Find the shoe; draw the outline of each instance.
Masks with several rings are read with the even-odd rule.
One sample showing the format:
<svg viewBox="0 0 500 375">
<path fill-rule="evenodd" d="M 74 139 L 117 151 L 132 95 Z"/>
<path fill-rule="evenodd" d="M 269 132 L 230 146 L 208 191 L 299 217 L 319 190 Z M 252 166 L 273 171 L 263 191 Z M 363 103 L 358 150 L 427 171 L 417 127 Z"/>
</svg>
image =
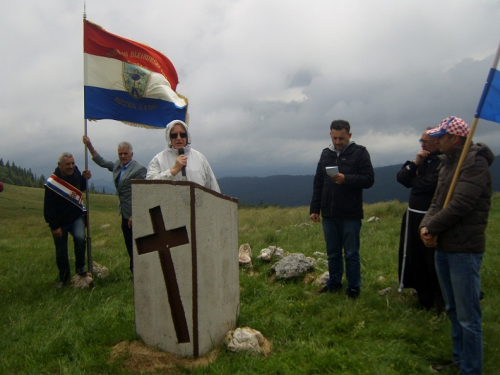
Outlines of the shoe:
<svg viewBox="0 0 500 375">
<path fill-rule="evenodd" d="M 331 289 L 326 286 L 325 286 L 317 292 L 318 294 L 329 293 L 338 293 L 336 292 L 340 291 L 341 287 L 336 288 L 332 289 Z"/>
<path fill-rule="evenodd" d="M 87 276 L 87 270 L 84 268 L 80 268 L 78 269 L 77 270 L 77 274 L 81 276 Z"/>
<path fill-rule="evenodd" d="M 65 286 L 66 286 L 67 282 L 61 281 L 56 287 L 55 289 L 57 290 L 55 291 L 60 290 Z"/>
<path fill-rule="evenodd" d="M 353 300 L 358 298 L 360 294 L 359 290 L 352 288 L 348 290 L 347 289 L 346 294 L 348 298 Z"/>
<path fill-rule="evenodd" d="M 431 370 L 435 372 L 440 372 L 445 371 L 449 369 L 459 369 L 459 365 L 456 363 L 452 361 L 445 361 L 445 362 L 431 365 Z"/>
<path fill-rule="evenodd" d="M 329 293 L 330 291 L 330 289 L 326 286 L 325 286 L 316 293 L 320 294 Z"/>
</svg>

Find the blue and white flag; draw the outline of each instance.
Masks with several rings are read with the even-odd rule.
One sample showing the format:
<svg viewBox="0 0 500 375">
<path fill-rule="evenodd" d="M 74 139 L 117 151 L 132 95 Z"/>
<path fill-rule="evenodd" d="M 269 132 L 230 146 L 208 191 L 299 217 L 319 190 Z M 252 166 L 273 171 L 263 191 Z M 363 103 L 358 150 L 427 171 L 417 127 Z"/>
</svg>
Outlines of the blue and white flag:
<svg viewBox="0 0 500 375">
<path fill-rule="evenodd" d="M 478 107 L 476 111 L 475 118 L 483 119 L 489 121 L 500 123 L 500 72 L 498 69 L 498 65 L 500 54 L 500 45 L 499 45 L 492 68 L 490 70 Z"/>
</svg>

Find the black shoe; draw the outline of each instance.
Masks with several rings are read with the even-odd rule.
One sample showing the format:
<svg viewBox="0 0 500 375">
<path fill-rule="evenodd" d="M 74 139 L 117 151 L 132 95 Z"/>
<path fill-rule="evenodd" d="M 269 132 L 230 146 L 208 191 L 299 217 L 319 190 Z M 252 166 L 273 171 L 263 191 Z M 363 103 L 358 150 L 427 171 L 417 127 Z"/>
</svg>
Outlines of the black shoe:
<svg viewBox="0 0 500 375">
<path fill-rule="evenodd" d="M 77 270 L 77 274 L 81 276 L 87 276 L 87 270 L 84 268 L 80 268 L 78 269 Z"/>
<path fill-rule="evenodd" d="M 66 287 L 67 282 L 63 281 L 62 281 L 56 286 L 55 290 L 56 288 L 56 291 L 61 290 L 65 285 Z"/>
<path fill-rule="evenodd" d="M 356 289 L 352 288 L 348 290 L 347 289 L 346 294 L 348 298 L 353 300 L 358 298 L 360 294 L 360 291 Z"/>
<path fill-rule="evenodd" d="M 329 293 L 336 293 L 340 291 L 341 289 L 341 287 L 336 287 L 338 288 L 331 289 L 326 286 L 325 286 L 317 292 L 318 294 Z"/>
<path fill-rule="evenodd" d="M 330 291 L 330 289 L 326 286 L 325 286 L 316 293 L 320 294 L 329 293 Z"/>
<path fill-rule="evenodd" d="M 445 371 L 449 369 L 459 369 L 459 365 L 456 363 L 452 361 L 446 361 L 442 363 L 432 364 L 431 366 L 431 370 L 435 372 L 440 372 Z"/>
</svg>

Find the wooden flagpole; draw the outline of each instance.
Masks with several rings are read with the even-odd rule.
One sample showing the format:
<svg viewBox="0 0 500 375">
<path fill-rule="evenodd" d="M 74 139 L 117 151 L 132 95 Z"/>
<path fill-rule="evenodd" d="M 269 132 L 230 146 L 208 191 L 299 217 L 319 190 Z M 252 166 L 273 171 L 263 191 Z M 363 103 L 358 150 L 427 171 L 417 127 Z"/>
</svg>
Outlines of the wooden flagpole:
<svg viewBox="0 0 500 375">
<path fill-rule="evenodd" d="M 461 168 L 464 162 L 470 147 L 472 143 L 472 138 L 478 123 L 478 118 L 474 118 L 473 122 L 465 143 L 458 163 L 445 201 L 443 207 L 444 209 L 450 201 L 457 183 Z"/>
</svg>

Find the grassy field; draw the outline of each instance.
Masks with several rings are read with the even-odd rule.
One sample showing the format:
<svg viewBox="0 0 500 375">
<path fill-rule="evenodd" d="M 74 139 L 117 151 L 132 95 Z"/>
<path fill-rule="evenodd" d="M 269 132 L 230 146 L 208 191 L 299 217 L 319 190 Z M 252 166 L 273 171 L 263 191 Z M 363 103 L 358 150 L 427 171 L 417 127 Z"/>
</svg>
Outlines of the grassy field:
<svg viewBox="0 0 500 375">
<path fill-rule="evenodd" d="M 312 225 L 308 217 L 308 208 L 245 208 L 239 210 L 239 244 L 249 243 L 253 249 L 254 265 L 253 270 L 240 270 L 241 304 L 238 326 L 248 326 L 258 330 L 272 343 L 272 353 L 269 357 L 234 354 L 221 349 L 214 363 L 190 369 L 181 365 L 155 373 L 179 374 L 429 374 L 429 364 L 451 358 L 450 324 L 446 318 L 418 308 L 416 299 L 409 290 L 397 293 L 397 252 L 401 216 L 406 206 L 398 202 L 387 202 L 365 206 L 365 217 L 377 216 L 381 221 L 374 223 L 363 222 L 361 233 L 361 248 L 363 285 L 361 298 L 349 301 L 343 294 L 316 295 L 318 287 L 310 281 L 327 269 L 317 268 L 307 277 L 288 282 L 276 281 L 270 271 L 270 265 L 255 260 L 261 249 L 272 245 L 281 247 L 288 253 L 300 252 L 311 257 L 316 250 L 325 253 L 321 225 Z M 2 337 L 0 344 L 0 374 L 131 374 L 148 373 L 130 367 L 126 356 L 111 360 L 113 347 L 118 344 L 137 340 L 134 329 L 133 285 L 117 213 L 115 196 L 91 195 L 91 230 L 94 260 L 110 269 L 110 278 L 97 280 L 95 289 L 85 291 L 68 288 L 56 293 L 57 275 L 54 246 L 49 229 L 43 219 L 43 190 L 6 185 L 0 196 L 0 322 Z M 484 333 L 485 374 L 498 374 L 497 361 L 500 357 L 500 298 L 497 291 L 500 271 L 498 248 L 500 241 L 500 195 L 496 194 L 487 231 L 487 249 L 482 268 L 482 289 L 487 297 L 482 301 Z M 377 291 L 392 286 L 392 293 L 381 296 Z"/>
</svg>

